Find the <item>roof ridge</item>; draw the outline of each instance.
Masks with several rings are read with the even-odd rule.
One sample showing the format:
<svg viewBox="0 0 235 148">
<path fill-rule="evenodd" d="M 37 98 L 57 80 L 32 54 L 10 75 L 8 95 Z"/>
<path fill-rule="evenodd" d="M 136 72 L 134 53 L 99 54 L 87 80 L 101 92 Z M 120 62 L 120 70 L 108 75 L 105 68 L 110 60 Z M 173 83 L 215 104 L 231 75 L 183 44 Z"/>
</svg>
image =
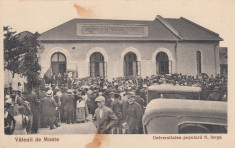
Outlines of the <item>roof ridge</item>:
<svg viewBox="0 0 235 148">
<path fill-rule="evenodd" d="M 189 23 L 191 23 L 191 24 L 196 26 L 208 32 L 217 36 L 218 36 L 220 35 L 202 26 L 187 19 L 183 17 L 181 17 L 179 18 Z"/>
<path fill-rule="evenodd" d="M 154 20 L 134 20 L 120 19 L 101 19 L 95 18 L 97 19 L 85 18 L 75 18 L 73 19 L 80 20 L 94 20 L 92 21 L 96 20 L 100 20 L 113 21 L 134 21 L 139 22 L 137 21 L 148 22 L 154 22 Z"/>
<path fill-rule="evenodd" d="M 157 19 L 169 30 L 178 38 L 182 40 L 183 38 L 177 30 L 165 19 L 161 16 L 159 15 L 157 15 L 156 19 Z"/>
<path fill-rule="evenodd" d="M 74 18 L 72 19 L 71 19 L 59 25 L 47 30 L 40 34 L 40 36 L 47 32 L 52 30 L 67 23 L 76 19 Z"/>
</svg>

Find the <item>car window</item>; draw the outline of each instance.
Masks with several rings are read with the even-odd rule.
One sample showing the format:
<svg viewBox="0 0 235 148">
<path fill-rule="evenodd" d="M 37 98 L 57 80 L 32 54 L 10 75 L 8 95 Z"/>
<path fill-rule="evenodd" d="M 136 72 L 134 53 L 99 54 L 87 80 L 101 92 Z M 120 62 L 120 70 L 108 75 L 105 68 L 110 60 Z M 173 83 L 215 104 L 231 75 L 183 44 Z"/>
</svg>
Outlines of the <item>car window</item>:
<svg viewBox="0 0 235 148">
<path fill-rule="evenodd" d="M 182 134 L 201 133 L 227 133 L 227 127 L 223 125 L 210 124 L 194 123 L 185 123 L 180 125 L 179 126 L 179 133 Z"/>
<path fill-rule="evenodd" d="M 163 96 L 163 98 L 169 98 L 182 99 L 186 99 L 187 95 L 186 97 L 186 94 L 172 93 L 166 93 L 162 94 Z"/>
<path fill-rule="evenodd" d="M 149 91 L 148 94 L 148 98 L 149 102 L 153 99 L 160 98 L 164 98 L 179 99 L 186 99 L 193 100 L 197 100 L 201 99 L 199 97 L 199 93 L 197 92 L 161 92 L 153 91 Z"/>
</svg>

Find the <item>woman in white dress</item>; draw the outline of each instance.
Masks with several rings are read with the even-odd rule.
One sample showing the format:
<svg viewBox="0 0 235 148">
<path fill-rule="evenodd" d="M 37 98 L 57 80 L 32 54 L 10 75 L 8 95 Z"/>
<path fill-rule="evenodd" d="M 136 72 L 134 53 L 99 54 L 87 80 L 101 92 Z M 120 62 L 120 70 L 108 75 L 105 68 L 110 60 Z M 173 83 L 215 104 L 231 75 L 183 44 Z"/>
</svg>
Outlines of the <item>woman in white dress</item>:
<svg viewBox="0 0 235 148">
<path fill-rule="evenodd" d="M 85 99 L 84 97 L 78 96 L 78 99 L 76 105 L 76 119 L 77 123 L 82 123 L 80 122 L 84 123 L 89 113 L 88 112 L 88 108 L 86 104 Z"/>
</svg>

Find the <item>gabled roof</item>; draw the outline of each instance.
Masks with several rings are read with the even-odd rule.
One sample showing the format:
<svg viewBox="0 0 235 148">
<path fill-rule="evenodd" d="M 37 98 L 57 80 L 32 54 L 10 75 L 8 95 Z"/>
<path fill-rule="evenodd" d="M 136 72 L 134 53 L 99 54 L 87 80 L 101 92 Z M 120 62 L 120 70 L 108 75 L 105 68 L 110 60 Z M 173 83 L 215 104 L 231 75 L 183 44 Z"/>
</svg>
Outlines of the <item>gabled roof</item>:
<svg viewBox="0 0 235 148">
<path fill-rule="evenodd" d="M 41 34 L 39 40 L 90 40 L 162 40 L 171 41 L 175 41 L 178 39 L 171 32 L 160 23 L 160 21 L 142 21 L 122 20 L 115 20 L 95 19 L 73 19 L 63 24 L 49 30 Z M 104 36 L 99 36 L 101 37 L 93 36 L 80 36 L 76 35 L 76 27 L 78 23 L 85 24 L 103 24 L 108 25 L 106 24 L 115 25 L 139 25 L 148 26 L 148 36 L 146 37 L 122 37 L 114 36 L 116 37 Z"/>
<path fill-rule="evenodd" d="M 162 16 L 157 16 L 156 20 L 150 21 L 128 20 L 118 20 L 96 19 L 73 19 L 49 30 L 41 34 L 38 40 L 45 41 L 68 41 L 91 40 L 98 40 L 102 41 L 108 40 L 141 41 L 169 41 L 192 40 L 203 40 L 220 41 L 222 40 L 219 35 L 192 22 L 188 20 L 183 18 L 175 19 L 167 19 L 160 17 Z M 148 35 L 146 36 L 140 37 L 110 36 L 77 36 L 77 24 L 94 24 L 117 25 L 137 25 L 148 26 Z"/>
<path fill-rule="evenodd" d="M 182 17 L 178 19 L 166 18 L 165 20 L 175 28 L 179 33 L 182 36 L 183 40 L 205 40 L 218 41 L 222 41 L 223 39 L 219 37 L 219 35 L 218 34 L 203 27 L 193 22 Z"/>
</svg>

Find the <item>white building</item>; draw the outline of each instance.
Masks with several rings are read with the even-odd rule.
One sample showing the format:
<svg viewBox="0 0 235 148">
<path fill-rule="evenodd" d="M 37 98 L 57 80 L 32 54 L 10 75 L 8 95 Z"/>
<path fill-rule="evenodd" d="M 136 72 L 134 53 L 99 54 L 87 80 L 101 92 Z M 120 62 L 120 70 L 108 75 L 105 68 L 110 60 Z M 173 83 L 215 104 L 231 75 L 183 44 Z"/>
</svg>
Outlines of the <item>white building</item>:
<svg viewBox="0 0 235 148">
<path fill-rule="evenodd" d="M 41 34 L 39 39 L 44 46 L 45 50 L 41 55 L 40 61 L 42 68 L 41 74 L 44 75 L 51 67 L 54 74 L 63 73 L 70 71 L 76 71 L 79 78 L 90 76 L 103 76 L 108 78 L 119 77 L 131 75 L 140 75 L 144 77 L 158 74 L 179 73 L 190 75 L 195 75 L 199 73 L 205 73 L 214 75 L 219 74 L 221 70 L 219 53 L 220 49 L 219 43 L 223 40 L 218 34 L 211 31 L 182 17 L 180 18 L 164 18 L 158 15 L 154 21 L 115 20 L 93 19 L 73 19 L 47 31 Z"/>
</svg>

